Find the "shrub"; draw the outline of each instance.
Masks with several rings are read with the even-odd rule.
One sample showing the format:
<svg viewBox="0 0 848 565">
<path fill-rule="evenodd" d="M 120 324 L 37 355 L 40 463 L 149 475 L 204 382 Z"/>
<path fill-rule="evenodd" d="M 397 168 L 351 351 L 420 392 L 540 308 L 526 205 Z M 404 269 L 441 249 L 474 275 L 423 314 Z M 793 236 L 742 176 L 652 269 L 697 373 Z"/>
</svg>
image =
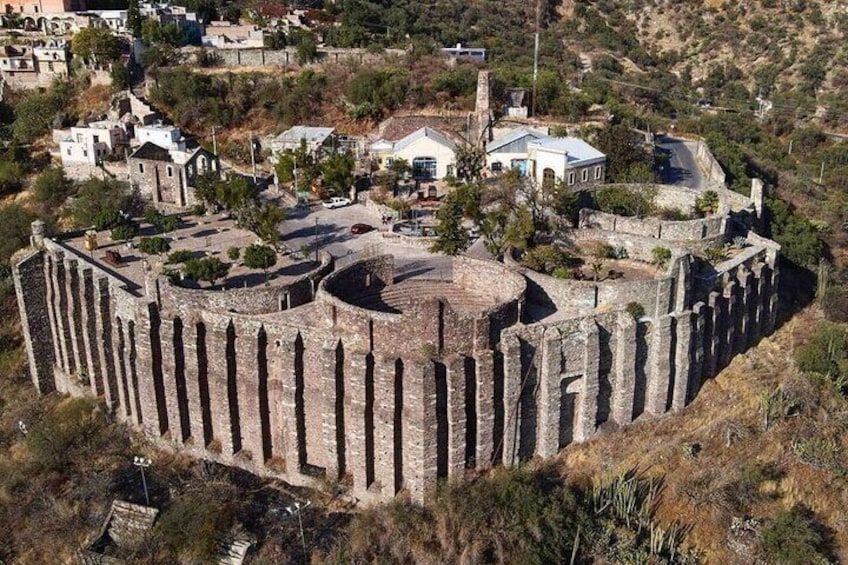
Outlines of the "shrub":
<svg viewBox="0 0 848 565">
<path fill-rule="evenodd" d="M 626 307 L 626 311 L 632 316 L 634 320 L 638 321 L 645 316 L 645 310 L 642 304 L 635 302 L 629 302 Z"/>
<path fill-rule="evenodd" d="M 229 270 L 230 265 L 222 262 L 217 257 L 209 257 L 201 259 L 191 258 L 185 262 L 185 273 L 187 278 L 197 281 L 206 281 L 213 285 L 216 281 L 225 277 Z"/>
<path fill-rule="evenodd" d="M 240 249 L 237 247 L 230 247 L 227 251 L 227 255 L 230 260 L 232 261 L 236 261 L 239 259 L 240 255 Z"/>
<path fill-rule="evenodd" d="M 556 246 L 552 245 L 539 245 L 528 250 L 524 255 L 521 262 L 528 268 L 541 273 L 550 274 L 560 267 L 567 267 L 568 261 L 572 258 L 568 253 Z"/>
<path fill-rule="evenodd" d="M 64 175 L 64 169 L 60 166 L 52 166 L 42 171 L 35 180 L 32 188 L 34 197 L 38 202 L 55 206 L 62 204 L 70 193 L 72 186 L 72 182 Z"/>
<path fill-rule="evenodd" d="M 277 254 L 273 248 L 263 245 L 250 245 L 245 250 L 243 260 L 244 265 L 252 269 L 260 269 L 266 272 L 270 268 L 276 264 L 277 260 Z"/>
<path fill-rule="evenodd" d="M 162 534 L 169 548 L 187 562 L 213 562 L 220 540 L 231 528 L 235 518 L 232 505 L 222 498 L 218 487 L 207 487 L 202 490 L 178 497 L 164 510 L 156 525 L 157 530 Z"/>
<path fill-rule="evenodd" d="M 695 207 L 702 215 L 710 215 L 715 213 L 719 210 L 720 201 L 718 193 L 712 190 L 707 190 L 697 197 Z"/>
<path fill-rule="evenodd" d="M 134 222 L 126 221 L 114 226 L 111 230 L 111 238 L 116 241 L 127 241 L 139 234 L 139 226 Z"/>
<path fill-rule="evenodd" d="M 777 565 L 802 563 L 827 562 L 826 556 L 821 552 L 824 545 L 823 536 L 819 533 L 809 512 L 798 508 L 794 508 L 790 510 L 781 510 L 766 524 L 762 531 L 763 550 L 769 562 Z"/>
<path fill-rule="evenodd" d="M 658 246 L 653 248 L 651 254 L 652 254 L 653 262 L 657 267 L 659 269 L 664 269 L 668 264 L 672 256 L 670 249 L 664 247 Z"/>
<path fill-rule="evenodd" d="M 168 255 L 166 263 L 171 264 L 183 263 L 190 260 L 194 257 L 194 253 L 188 250 L 176 250 Z"/>
<path fill-rule="evenodd" d="M 170 244 L 165 238 L 157 236 L 155 237 L 142 237 L 137 245 L 140 252 L 147 255 L 167 253 L 170 249 Z"/>
<path fill-rule="evenodd" d="M 560 279 L 572 279 L 574 275 L 572 270 L 567 267 L 563 266 L 559 266 L 554 269 L 552 274 L 555 278 Z"/>
<path fill-rule="evenodd" d="M 654 203 L 657 188 L 653 187 L 645 187 L 638 189 L 617 185 L 613 185 L 600 190 L 595 195 L 595 201 L 599 210 L 607 213 L 625 216 L 643 217 L 652 213 L 654 209 Z"/>
<path fill-rule="evenodd" d="M 704 250 L 707 261 L 714 264 L 722 262 L 727 257 L 726 250 L 721 246 L 717 247 L 710 247 Z"/>
</svg>

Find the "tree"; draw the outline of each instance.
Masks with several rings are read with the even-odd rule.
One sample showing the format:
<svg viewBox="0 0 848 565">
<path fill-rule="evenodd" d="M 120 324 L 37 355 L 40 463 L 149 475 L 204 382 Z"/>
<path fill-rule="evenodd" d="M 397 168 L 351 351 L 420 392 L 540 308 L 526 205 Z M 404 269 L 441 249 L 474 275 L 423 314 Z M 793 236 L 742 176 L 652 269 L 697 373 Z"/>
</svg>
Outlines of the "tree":
<svg viewBox="0 0 848 565">
<path fill-rule="evenodd" d="M 277 263 L 277 254 L 273 248 L 263 245 L 250 245 L 245 249 L 243 262 L 246 267 L 253 269 L 262 269 L 267 283 L 268 275 L 267 271 Z"/>
<path fill-rule="evenodd" d="M 196 177 L 194 191 L 195 198 L 210 206 L 215 206 L 217 203 L 216 197 L 218 184 L 220 180 L 220 175 L 213 171 L 205 171 Z"/>
<path fill-rule="evenodd" d="M 699 195 L 696 199 L 696 208 L 702 215 L 710 215 L 715 213 L 718 211 L 720 203 L 718 192 L 712 190 L 708 190 Z"/>
<path fill-rule="evenodd" d="M 485 163 L 485 153 L 477 147 L 465 144 L 457 148 L 456 153 L 456 174 L 458 179 L 467 182 L 475 182 L 479 180 Z"/>
<path fill-rule="evenodd" d="M 190 259 L 185 262 L 185 276 L 193 280 L 209 282 L 213 287 L 218 279 L 225 278 L 231 266 L 215 257 L 208 257 L 200 259 Z"/>
<path fill-rule="evenodd" d="M 469 235 L 462 225 L 463 213 L 461 204 L 455 199 L 447 198 L 440 207 L 437 213 L 437 222 L 435 230 L 437 236 L 436 241 L 431 245 L 431 250 L 453 256 L 457 255 L 466 249 L 469 243 Z"/>
<path fill-rule="evenodd" d="M 79 185 L 76 197 L 70 208 L 70 214 L 73 226 L 81 228 L 99 224 L 98 229 L 104 229 L 112 226 L 103 226 L 102 220 L 107 217 L 117 218 L 120 211 L 133 215 L 140 209 L 138 197 L 129 190 L 129 186 L 125 183 L 112 179 L 90 179 Z"/>
<path fill-rule="evenodd" d="M 24 247 L 28 244 L 31 233 L 31 222 L 35 220 L 35 216 L 21 205 L 13 203 L 0 206 L 0 265 L 7 265 L 12 254 L 19 249 Z"/>
<path fill-rule="evenodd" d="M 217 184 L 215 194 L 215 202 L 228 210 L 235 210 L 248 204 L 256 198 L 258 192 L 256 187 L 250 184 L 245 176 L 230 173 L 225 179 L 221 179 Z"/>
<path fill-rule="evenodd" d="M 140 12 L 139 4 L 139 0 L 129 0 L 127 11 L 127 20 L 126 25 L 134 38 L 141 38 L 142 34 L 142 29 L 143 19 Z"/>
<path fill-rule="evenodd" d="M 317 58 L 317 44 L 314 36 L 311 34 L 302 34 L 296 48 L 296 60 L 301 66 L 312 62 Z"/>
<path fill-rule="evenodd" d="M 39 173 L 34 182 L 32 188 L 33 196 L 38 202 L 52 207 L 56 207 L 62 204 L 70 193 L 73 186 L 72 181 L 65 176 L 64 169 L 60 166 L 50 166 Z"/>
<path fill-rule="evenodd" d="M 124 221 L 111 228 L 111 238 L 116 241 L 127 241 L 138 235 L 139 231 L 139 227 L 138 224 L 132 221 Z"/>
<path fill-rule="evenodd" d="M 119 60 L 123 49 L 123 42 L 107 28 L 88 27 L 82 29 L 73 36 L 71 50 L 74 55 L 91 62 L 96 67 L 100 62 L 109 63 Z"/>
<path fill-rule="evenodd" d="M 8 194 L 20 190 L 22 186 L 22 182 L 25 175 L 25 168 L 23 164 L 17 161 L 3 159 L 0 163 L 0 195 Z"/>
<path fill-rule="evenodd" d="M 170 244 L 166 239 L 160 236 L 153 237 L 142 237 L 137 245 L 140 252 L 147 255 L 167 253 L 170 249 Z"/>
<path fill-rule="evenodd" d="M 318 163 L 314 155 L 310 152 L 305 140 L 301 140 L 301 142 L 295 150 L 287 149 L 279 154 L 276 166 L 275 171 L 280 182 L 291 182 L 296 180 L 297 185 L 294 190 L 303 192 L 310 190 L 313 182 L 319 175 L 321 171 Z"/>
<path fill-rule="evenodd" d="M 409 163 L 406 159 L 402 158 L 395 158 L 389 167 L 389 170 L 395 173 L 400 177 L 402 177 L 411 171 L 411 167 Z"/>
<path fill-rule="evenodd" d="M 343 194 L 352 186 L 354 179 L 353 175 L 354 163 L 354 159 L 352 155 L 348 153 L 335 153 L 324 160 L 319 165 L 324 184 L 334 189 L 333 193 L 337 195 Z"/>
<path fill-rule="evenodd" d="M 628 175 L 633 178 L 632 169 L 644 171 L 644 166 L 651 167 L 651 160 L 642 143 L 630 128 L 622 124 L 617 124 L 599 131 L 596 143 L 599 150 L 607 156 L 607 179 L 611 182 L 628 182 Z"/>
</svg>

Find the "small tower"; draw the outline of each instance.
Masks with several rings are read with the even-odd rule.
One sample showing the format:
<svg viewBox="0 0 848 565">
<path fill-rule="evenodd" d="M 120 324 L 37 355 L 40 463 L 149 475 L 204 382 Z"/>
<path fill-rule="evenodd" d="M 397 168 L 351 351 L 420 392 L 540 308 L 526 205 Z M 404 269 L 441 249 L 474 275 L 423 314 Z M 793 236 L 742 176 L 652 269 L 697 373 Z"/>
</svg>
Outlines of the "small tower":
<svg viewBox="0 0 848 565">
<path fill-rule="evenodd" d="M 31 230 L 30 245 L 35 248 L 42 249 L 43 247 L 45 232 L 45 224 L 42 220 L 38 219 L 31 222 Z"/>
</svg>

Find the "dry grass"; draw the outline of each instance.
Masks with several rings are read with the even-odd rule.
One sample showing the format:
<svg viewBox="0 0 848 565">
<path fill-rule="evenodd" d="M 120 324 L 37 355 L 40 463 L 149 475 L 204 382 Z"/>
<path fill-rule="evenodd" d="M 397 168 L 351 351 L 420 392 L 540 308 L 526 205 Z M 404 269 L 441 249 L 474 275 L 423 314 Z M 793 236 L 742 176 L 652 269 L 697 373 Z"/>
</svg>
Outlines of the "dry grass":
<svg viewBox="0 0 848 565">
<path fill-rule="evenodd" d="M 679 521 L 692 526 L 688 541 L 704 552 L 707 562 L 723 563 L 744 562 L 746 557 L 733 554 L 727 547 L 727 536 L 732 517 L 746 514 L 760 518 L 771 516 L 778 508 L 804 504 L 814 511 L 824 525 L 834 532 L 833 542 L 840 559 L 848 559 L 848 516 L 844 510 L 848 501 L 844 483 L 833 474 L 799 462 L 791 447 L 792 439 L 818 426 L 824 419 L 835 425 L 848 422 L 848 406 L 825 385 L 819 386 L 802 377 L 793 376 L 792 353 L 820 318 L 820 313 L 808 309 L 794 318 L 772 336 L 744 355 L 739 356 L 716 378 L 706 383 L 694 403 L 681 413 L 656 421 L 638 423 L 622 431 L 565 450 L 561 456 L 573 480 L 585 480 L 622 472 L 636 466 L 649 476 L 664 477 L 665 490 L 657 515 L 661 522 Z M 764 432 L 759 407 L 759 394 L 779 385 L 801 403 L 800 413 L 776 423 L 768 432 Z M 750 500 L 746 500 L 739 484 L 753 468 L 772 468 L 771 476 L 758 477 L 750 487 Z M 686 448 L 697 444 L 701 449 L 695 457 L 686 454 Z M 841 416 L 832 412 L 841 408 Z"/>
</svg>

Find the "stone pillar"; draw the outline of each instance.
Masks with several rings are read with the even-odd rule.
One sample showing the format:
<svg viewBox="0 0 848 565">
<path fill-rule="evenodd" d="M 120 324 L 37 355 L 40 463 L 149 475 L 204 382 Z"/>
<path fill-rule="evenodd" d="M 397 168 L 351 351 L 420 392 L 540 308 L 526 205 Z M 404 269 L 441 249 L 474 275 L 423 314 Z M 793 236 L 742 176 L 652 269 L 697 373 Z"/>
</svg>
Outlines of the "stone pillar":
<svg viewBox="0 0 848 565">
<path fill-rule="evenodd" d="M 95 297 L 94 301 L 95 309 L 94 313 L 95 321 L 96 346 L 101 372 L 102 384 L 107 404 L 113 411 L 120 403 L 120 395 L 118 381 L 119 370 L 116 362 L 115 351 L 115 341 L 113 337 L 113 328 L 114 322 L 111 315 L 111 298 L 108 278 L 98 277 L 93 280 Z"/>
<path fill-rule="evenodd" d="M 197 321 L 191 320 L 185 320 L 183 326 L 184 369 L 186 385 L 186 391 L 190 428 L 190 437 L 188 443 L 197 448 L 206 449 L 203 424 L 204 415 L 201 401 L 200 380 L 200 361 L 198 357 L 198 341 Z"/>
<path fill-rule="evenodd" d="M 576 407 L 577 415 L 574 433 L 574 442 L 580 442 L 588 440 L 595 433 L 598 404 L 599 382 L 599 363 L 600 351 L 599 332 L 596 322 L 592 319 L 584 319 L 580 325 L 580 330 L 585 343 L 583 362 L 583 371 L 582 388 L 580 396 L 580 405 Z"/>
<path fill-rule="evenodd" d="M 62 336 L 57 313 L 55 308 L 58 301 L 55 290 L 56 281 L 55 278 L 56 272 L 55 267 L 55 263 L 51 254 L 45 252 L 43 255 L 43 276 L 46 288 L 46 299 L 47 317 L 52 335 L 53 363 L 53 371 L 61 371 L 64 362 L 61 344 Z M 56 387 L 55 377 L 50 377 Z M 23 296 L 19 292 L 18 297 Z M 30 363 L 30 367 L 34 366 Z"/>
<path fill-rule="evenodd" d="M 103 384 L 103 371 L 100 363 L 101 355 L 98 349 L 102 349 L 102 342 L 98 337 L 96 327 L 95 292 L 91 268 L 82 268 L 81 264 L 77 276 L 80 281 L 79 288 L 79 293 L 76 298 L 77 302 L 82 305 L 80 312 L 80 321 L 82 337 L 81 345 L 82 349 L 80 354 L 84 361 L 85 366 L 88 367 L 88 377 L 91 394 L 95 396 L 105 396 L 105 390 Z"/>
<path fill-rule="evenodd" d="M 561 398 L 560 386 L 562 367 L 562 337 L 557 327 L 548 327 L 544 333 L 541 345 L 541 361 L 539 369 L 539 396 L 537 410 L 537 431 L 536 454 L 545 458 L 555 455 L 559 449 L 559 417 Z"/>
<path fill-rule="evenodd" d="M 769 287 L 768 312 L 767 320 L 765 328 L 765 334 L 769 335 L 775 330 L 779 306 L 779 283 L 780 279 L 777 258 L 773 263 L 769 265 L 771 272 L 771 281 Z"/>
<path fill-rule="evenodd" d="M 674 327 L 676 342 L 674 376 L 675 376 L 672 401 L 672 411 L 682 410 L 688 403 L 688 393 L 690 389 L 690 378 L 692 378 L 691 365 L 692 321 L 692 314 L 687 311 L 677 316 Z"/>
<path fill-rule="evenodd" d="M 704 338 L 709 347 L 705 352 L 705 376 L 711 378 L 716 376 L 719 372 L 722 355 L 723 343 L 723 337 L 725 333 L 725 311 L 726 301 L 721 293 L 715 291 L 711 291 L 708 298 L 709 334 Z"/>
<path fill-rule="evenodd" d="M 688 397 L 690 401 L 694 399 L 697 394 L 700 390 L 704 377 L 704 353 L 707 336 L 705 336 L 706 317 L 709 313 L 709 310 L 703 302 L 697 302 L 693 307 L 693 312 L 694 320 L 692 334 L 692 355 L 690 367 L 691 376 Z"/>
<path fill-rule="evenodd" d="M 141 408 L 142 420 L 142 429 L 150 436 L 155 438 L 159 437 L 167 431 L 167 407 L 158 405 L 155 391 L 154 372 L 154 364 L 151 340 L 151 322 L 149 308 L 144 308 L 136 318 L 137 322 L 135 326 L 136 370 L 138 389 L 138 396 Z"/>
<path fill-rule="evenodd" d="M 339 477 L 346 471 L 340 463 L 345 455 L 344 437 L 339 438 L 344 431 L 344 408 L 339 415 L 339 406 L 345 402 L 344 393 L 344 384 L 339 391 L 337 380 L 337 343 L 330 341 L 323 344 L 320 354 L 321 373 L 320 375 L 322 395 L 322 426 L 323 444 L 327 459 L 326 470 L 328 477 Z M 340 431 L 338 424 L 341 418 L 342 428 Z"/>
<path fill-rule="evenodd" d="M 134 417 L 134 402 L 130 390 L 130 376 L 129 355 L 130 345 L 128 341 L 127 322 L 119 318 L 114 318 L 112 329 L 113 341 L 115 345 L 115 366 L 118 379 L 118 389 L 119 401 L 121 408 L 119 412 L 123 420 L 133 423 L 137 423 Z"/>
<path fill-rule="evenodd" d="M 518 406 L 520 395 L 522 380 L 521 348 L 519 339 L 512 334 L 501 341 L 504 362 L 504 389 L 503 398 L 504 422 L 503 445 L 503 465 L 509 467 L 516 465 L 518 457 L 519 419 L 520 414 Z"/>
<path fill-rule="evenodd" d="M 347 440 L 347 468 L 353 479 L 354 490 L 363 493 L 368 489 L 366 466 L 371 464 L 366 459 L 366 423 L 365 419 L 366 397 L 365 383 L 366 375 L 366 358 L 367 352 L 346 352 L 345 359 L 348 371 L 345 372 L 345 428 Z"/>
<path fill-rule="evenodd" d="M 656 417 L 665 413 L 668 399 L 671 367 L 671 359 L 674 353 L 671 349 L 672 316 L 667 315 L 656 317 L 653 323 L 650 358 L 650 368 L 646 398 L 646 410 Z"/>
<path fill-rule="evenodd" d="M 415 363 L 410 362 L 405 365 L 405 402 L 408 409 L 404 411 L 405 442 L 404 475 L 406 486 L 413 501 L 421 503 L 435 490 L 437 479 L 436 397 L 435 368 L 432 361 L 426 360 Z"/>
<path fill-rule="evenodd" d="M 228 388 L 228 371 L 226 355 L 227 343 L 226 326 L 218 328 L 210 324 L 207 328 L 206 338 L 207 352 L 207 366 L 210 397 L 210 410 L 212 417 L 213 442 L 217 440 L 218 446 L 212 446 L 212 452 L 216 451 L 226 458 L 231 458 L 233 451 L 233 441 L 231 429 Z"/>
<path fill-rule="evenodd" d="M 448 421 L 448 477 L 462 477 L 465 469 L 466 434 L 467 419 L 466 415 L 465 400 L 466 385 L 465 380 L 465 368 L 464 359 L 460 356 L 451 356 L 446 362 L 448 393 L 447 417 Z"/>
<path fill-rule="evenodd" d="M 71 350 L 73 357 L 73 362 L 78 377 L 82 380 L 83 372 L 87 378 L 90 372 L 86 362 L 83 337 L 83 322 L 81 318 L 80 287 L 78 264 L 78 260 L 66 258 L 64 266 L 66 274 L 65 285 L 67 312 L 69 327 Z"/>
<path fill-rule="evenodd" d="M 749 336 L 751 320 L 752 289 L 753 277 L 749 270 L 744 265 L 740 265 L 737 273 L 738 289 L 739 296 L 737 306 L 736 324 L 737 330 L 734 350 L 738 353 L 744 352 L 747 348 L 749 343 Z"/>
<path fill-rule="evenodd" d="M 13 280 L 15 287 L 31 379 L 39 394 L 45 394 L 57 389 L 53 373 L 54 355 L 55 328 L 48 313 L 49 309 L 47 291 L 48 286 L 45 274 L 44 254 L 39 252 L 30 255 L 14 264 L 13 269 Z"/>
<path fill-rule="evenodd" d="M 278 373 L 280 386 L 279 399 L 280 410 L 279 417 L 281 424 L 277 437 L 283 447 L 280 451 L 285 456 L 288 473 L 300 473 L 301 463 L 306 463 L 305 437 L 301 443 L 298 433 L 296 391 L 296 343 L 298 334 L 283 337 L 277 353 L 281 369 Z M 304 452 L 300 453 L 303 447 Z"/>
<path fill-rule="evenodd" d="M 236 331 L 237 335 L 235 348 L 237 373 L 236 377 L 240 429 L 242 440 L 242 455 L 251 459 L 256 464 L 261 466 L 263 462 L 263 451 L 259 396 L 258 337 L 258 328 L 248 327 L 238 327 Z"/>
<path fill-rule="evenodd" d="M 55 298 L 54 309 L 56 313 L 58 324 L 58 331 L 62 356 L 62 368 L 65 374 L 65 380 L 59 388 L 60 392 L 68 392 L 67 378 L 78 369 L 74 359 L 73 348 L 71 344 L 71 327 L 68 314 L 70 306 L 67 294 L 67 274 L 63 257 L 60 253 L 54 259 L 53 265 L 54 269 L 53 282 L 54 280 Z"/>
<path fill-rule="evenodd" d="M 753 267 L 752 271 L 754 275 L 754 282 L 753 286 L 755 294 L 755 299 L 752 307 L 750 329 L 750 343 L 752 344 L 757 342 L 763 333 L 764 327 L 766 292 L 767 286 L 764 274 L 765 264 L 759 263 Z"/>
<path fill-rule="evenodd" d="M 615 348 L 613 369 L 614 373 L 614 380 L 611 411 L 612 419 L 621 426 L 631 423 L 633 418 L 636 379 L 637 333 L 637 323 L 628 312 L 620 312 L 617 317 L 615 331 Z"/>
<path fill-rule="evenodd" d="M 163 319 L 160 323 L 160 337 L 162 357 L 162 370 L 164 397 L 168 422 L 168 428 L 171 442 L 178 445 L 182 444 L 182 434 L 179 413 L 179 406 L 176 382 L 177 378 L 174 346 L 175 330 L 173 320 Z"/>
<path fill-rule="evenodd" d="M 375 415 L 375 468 L 377 480 L 382 489 L 382 493 L 386 496 L 394 496 L 395 466 L 394 424 L 395 410 L 395 358 L 384 358 L 377 362 L 375 368 Z"/>
<path fill-rule="evenodd" d="M 489 351 L 480 352 L 475 358 L 476 376 L 477 424 L 476 453 L 476 465 L 478 469 L 485 469 L 491 466 L 494 449 L 494 366 L 493 352 Z"/>
<path fill-rule="evenodd" d="M 724 296 L 726 299 L 726 314 L 724 318 L 724 336 L 722 347 L 722 354 L 720 362 L 720 368 L 722 369 L 728 365 L 735 352 L 737 326 L 739 313 L 738 293 L 738 284 L 734 281 L 730 281 L 725 285 L 724 292 Z"/>
</svg>

